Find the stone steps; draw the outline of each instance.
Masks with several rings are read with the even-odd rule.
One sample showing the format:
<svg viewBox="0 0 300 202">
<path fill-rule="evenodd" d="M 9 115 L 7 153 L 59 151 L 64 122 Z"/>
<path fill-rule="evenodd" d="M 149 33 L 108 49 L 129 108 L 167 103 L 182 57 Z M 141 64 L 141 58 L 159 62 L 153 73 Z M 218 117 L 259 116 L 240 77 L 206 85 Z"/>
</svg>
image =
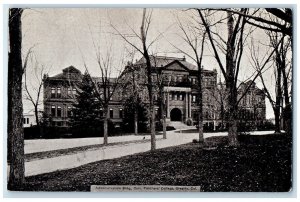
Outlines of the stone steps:
<svg viewBox="0 0 300 202">
<path fill-rule="evenodd" d="M 172 126 L 176 129 L 192 129 L 196 127 L 194 126 L 188 126 L 182 122 L 178 121 L 172 121 L 167 125 Z"/>
</svg>

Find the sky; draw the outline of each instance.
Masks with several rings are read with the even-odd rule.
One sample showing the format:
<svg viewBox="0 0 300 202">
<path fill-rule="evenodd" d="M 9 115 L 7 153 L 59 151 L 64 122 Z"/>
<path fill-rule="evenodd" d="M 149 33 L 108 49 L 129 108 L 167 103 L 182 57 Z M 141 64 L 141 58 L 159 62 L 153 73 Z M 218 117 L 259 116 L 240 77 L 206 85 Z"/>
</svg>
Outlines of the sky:
<svg viewBox="0 0 300 202">
<path fill-rule="evenodd" d="M 142 17 L 142 9 L 129 9 L 81 8 L 67 8 L 62 9 L 54 8 L 36 8 L 25 10 L 22 17 L 23 43 L 23 57 L 32 46 L 33 56 L 40 66 L 36 68 L 31 60 L 27 70 L 28 85 L 32 86 L 32 94 L 40 77 L 41 65 L 43 65 L 44 73 L 47 72 L 51 76 L 61 73 L 63 69 L 71 65 L 77 68 L 83 73 L 85 70 L 84 65 L 85 63 L 89 71 L 94 77 L 100 74 L 96 58 L 96 53 L 100 52 L 102 57 L 110 56 L 112 59 L 112 76 L 116 76 L 122 69 L 128 61 L 139 59 L 142 56 L 136 52 L 133 57 L 131 54 L 133 49 L 117 34 L 116 30 L 129 37 L 130 41 L 140 48 L 140 44 L 137 38 L 132 36 L 134 32 L 139 33 L 139 29 Z M 178 25 L 178 19 L 184 25 L 188 24 L 192 25 L 199 20 L 191 11 L 184 9 L 153 9 L 151 22 L 148 34 L 148 44 L 155 40 L 149 51 L 158 55 L 182 57 L 185 55 L 173 47 L 177 47 L 191 54 L 191 50 L 182 39 L 182 33 Z M 219 77 L 221 74 L 220 69 L 214 57 L 209 43 L 206 42 L 203 60 L 203 67 L 210 70 L 216 69 Z M 246 47 L 241 66 L 241 70 L 239 80 L 244 81 L 252 75 L 254 70 L 251 66 L 249 52 L 249 47 Z M 263 31 L 256 29 L 253 33 L 253 41 L 258 45 L 262 42 L 266 43 L 267 37 Z M 272 78 L 272 69 L 264 73 L 267 79 L 266 83 L 270 88 L 274 90 L 274 78 Z M 266 98 L 266 103 L 267 109 L 266 114 L 268 118 L 274 117 L 272 109 L 268 100 Z M 226 39 L 227 32 L 226 28 L 222 24 L 219 28 L 219 34 Z M 29 112 L 33 105 L 24 100 L 24 111 Z M 267 49 L 263 46 L 261 46 L 261 56 Z M 258 78 L 257 83 L 259 88 L 263 88 Z M 191 59 L 187 57 L 188 62 L 195 63 Z M 222 61 L 225 66 L 225 58 L 221 57 Z M 272 95 L 276 92 L 273 90 Z"/>
</svg>

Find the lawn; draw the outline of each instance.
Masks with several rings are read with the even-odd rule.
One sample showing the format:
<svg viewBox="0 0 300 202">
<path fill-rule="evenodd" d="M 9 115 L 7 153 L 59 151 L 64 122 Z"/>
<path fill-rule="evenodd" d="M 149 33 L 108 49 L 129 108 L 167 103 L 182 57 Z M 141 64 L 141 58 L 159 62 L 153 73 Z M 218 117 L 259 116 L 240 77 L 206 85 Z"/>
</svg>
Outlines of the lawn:
<svg viewBox="0 0 300 202">
<path fill-rule="evenodd" d="M 157 150 L 153 152 L 147 152 L 115 159 L 102 161 L 88 164 L 77 168 L 29 177 L 26 178 L 26 184 L 23 190 L 32 191 L 90 191 L 90 185 L 178 185 L 201 186 L 201 191 L 211 192 L 228 191 L 239 192 L 251 192 L 255 191 L 272 192 L 282 192 L 289 191 L 291 187 L 291 139 L 285 135 L 262 135 L 260 136 L 240 136 L 240 147 L 234 148 L 226 146 L 227 137 L 218 137 L 206 138 L 210 145 L 214 147 L 201 149 L 197 143 L 192 143 L 184 145 Z"/>
</svg>

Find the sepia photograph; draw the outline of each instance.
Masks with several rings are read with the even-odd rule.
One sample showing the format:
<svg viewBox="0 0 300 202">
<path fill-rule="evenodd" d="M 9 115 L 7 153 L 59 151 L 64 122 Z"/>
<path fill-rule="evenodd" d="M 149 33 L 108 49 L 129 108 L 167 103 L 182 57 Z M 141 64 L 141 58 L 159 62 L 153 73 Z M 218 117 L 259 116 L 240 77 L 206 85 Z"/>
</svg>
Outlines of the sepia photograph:
<svg viewBox="0 0 300 202">
<path fill-rule="evenodd" d="M 291 192 L 293 188 L 293 139 L 296 134 L 293 130 L 293 42 L 293 27 L 295 11 L 293 6 L 275 7 L 209 7 L 198 5 L 194 7 L 103 7 L 40 7 L 8 6 L 7 11 L 7 39 L 7 53 L 7 95 L 7 144 L 6 189 L 11 192 L 206 192 Z"/>
</svg>

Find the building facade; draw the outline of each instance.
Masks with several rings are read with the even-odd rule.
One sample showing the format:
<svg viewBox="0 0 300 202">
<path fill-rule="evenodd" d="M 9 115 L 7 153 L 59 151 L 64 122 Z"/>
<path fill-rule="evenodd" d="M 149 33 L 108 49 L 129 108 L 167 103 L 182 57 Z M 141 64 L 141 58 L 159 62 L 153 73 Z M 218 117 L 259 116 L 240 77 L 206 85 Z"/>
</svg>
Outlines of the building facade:
<svg viewBox="0 0 300 202">
<path fill-rule="evenodd" d="M 198 79 L 197 80 L 198 67 L 186 61 L 185 57 L 181 58 L 156 56 L 151 56 L 153 97 L 156 113 L 160 108 L 160 99 L 164 99 L 167 124 L 174 121 L 193 124 L 197 121 L 198 113 L 197 99 Z M 76 94 L 81 90 L 77 87 L 82 78 L 82 73 L 74 67 L 72 66 L 63 69 L 62 73 L 51 77 L 44 75 L 44 111 L 52 117 L 52 124 L 55 126 L 68 127 L 69 122 L 73 105 L 76 101 Z M 145 59 L 142 58 L 134 63 L 128 63 L 123 72 L 119 80 L 120 84 L 115 91 L 109 102 L 109 118 L 116 124 L 122 123 L 123 115 L 123 103 L 130 95 L 135 94 L 139 96 L 144 103 L 149 103 L 147 91 L 147 81 Z M 219 92 L 223 92 L 222 88 L 217 82 L 217 70 L 207 70 L 202 67 L 202 91 L 204 127 L 215 129 L 219 128 L 225 118 L 222 114 L 226 106 L 221 94 Z M 253 112 L 259 121 L 265 120 L 265 100 L 263 91 L 257 88 L 254 83 L 247 94 L 240 102 L 240 108 Z M 238 94 L 241 95 L 248 83 L 242 83 Z M 100 78 L 92 78 L 96 81 Z"/>
<path fill-rule="evenodd" d="M 72 109 L 75 107 L 73 106 L 76 102 L 76 95 L 82 90 L 78 87 L 82 80 L 82 74 L 79 70 L 72 66 L 63 69 L 63 72 L 57 75 L 50 77 L 48 75 L 44 75 L 44 94 L 43 98 L 44 104 L 44 112 L 51 118 L 51 122 L 52 126 L 61 127 L 69 127 L 69 122 L 72 115 Z M 122 122 L 123 115 L 122 110 L 122 97 L 116 92 L 111 98 L 109 105 L 109 116 L 112 121 L 116 123 Z M 98 78 L 93 78 L 97 83 Z"/>
<path fill-rule="evenodd" d="M 197 77 L 198 71 L 198 67 L 186 61 L 185 57 L 181 58 L 158 56 L 151 56 L 152 75 L 153 95 L 156 111 L 159 111 L 160 104 L 159 103 L 160 91 L 161 89 L 165 105 L 166 114 L 165 114 L 167 122 L 176 121 L 193 124 L 197 119 L 199 109 L 197 105 L 197 91 L 198 81 Z M 210 71 L 202 68 L 203 111 L 204 117 L 204 125 L 214 125 L 215 109 L 214 111 L 215 102 L 214 93 L 217 86 L 217 70 Z M 125 69 L 127 81 L 131 85 L 133 80 L 132 71 L 133 71 L 139 84 L 136 84 L 142 91 L 146 89 L 147 82 L 145 58 L 142 58 L 133 64 L 129 63 Z M 137 94 L 148 97 L 147 93 L 138 92 Z M 129 86 L 125 89 L 132 89 Z"/>
</svg>

